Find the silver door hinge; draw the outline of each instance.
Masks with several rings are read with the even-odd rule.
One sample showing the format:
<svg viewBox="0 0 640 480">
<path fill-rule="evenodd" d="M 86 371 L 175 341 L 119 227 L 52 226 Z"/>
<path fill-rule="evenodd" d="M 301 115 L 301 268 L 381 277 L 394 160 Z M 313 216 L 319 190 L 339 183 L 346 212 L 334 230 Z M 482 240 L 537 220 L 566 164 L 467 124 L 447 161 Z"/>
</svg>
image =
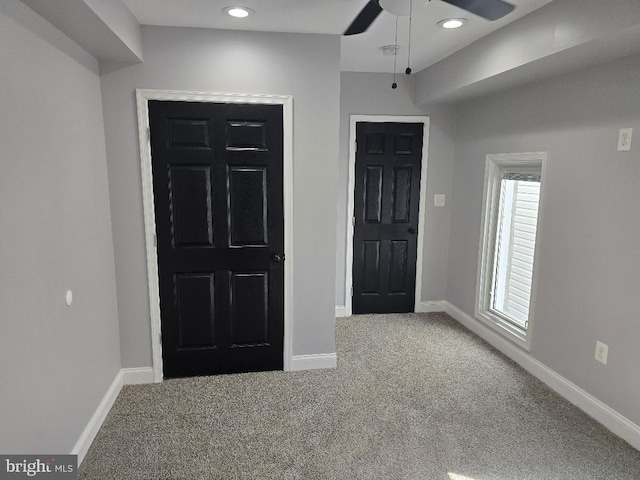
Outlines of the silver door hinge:
<svg viewBox="0 0 640 480">
<path fill-rule="evenodd" d="M 157 247 L 157 235 L 155 232 L 153 238 L 154 247 L 158 248 Z"/>
<path fill-rule="evenodd" d="M 147 133 L 148 141 L 151 142 L 151 136 L 150 127 L 147 128 Z"/>
<path fill-rule="evenodd" d="M 352 226 L 355 226 L 356 224 L 356 218 L 354 215 L 352 218 Z"/>
</svg>

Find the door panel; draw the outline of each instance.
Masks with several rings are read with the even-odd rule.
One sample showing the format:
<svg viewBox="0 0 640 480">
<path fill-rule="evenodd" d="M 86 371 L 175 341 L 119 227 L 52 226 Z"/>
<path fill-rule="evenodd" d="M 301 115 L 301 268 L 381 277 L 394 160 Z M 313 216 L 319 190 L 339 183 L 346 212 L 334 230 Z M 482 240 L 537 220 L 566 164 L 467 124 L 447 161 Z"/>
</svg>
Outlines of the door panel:
<svg viewBox="0 0 640 480">
<path fill-rule="evenodd" d="M 392 240 L 390 243 L 389 294 L 404 294 L 406 291 L 408 260 L 408 241 L 402 240 Z"/>
<path fill-rule="evenodd" d="M 284 232 L 282 180 L 282 107 L 278 105 L 255 105 L 149 101 L 160 296 L 164 376 L 168 377 L 265 370 L 282 369 L 284 308 L 284 263 L 274 260 L 274 254 L 284 254 Z"/>
<path fill-rule="evenodd" d="M 268 344 L 269 340 L 268 333 L 269 329 L 268 300 L 268 272 L 238 273 L 233 271 L 231 285 L 231 308 L 232 346 L 243 346 L 261 344 Z"/>
<path fill-rule="evenodd" d="M 353 309 L 353 313 L 413 312 L 415 301 L 415 281 L 417 249 L 417 236 L 423 129 L 423 124 L 358 122 L 356 126 L 356 166 L 354 214 Z"/>
<path fill-rule="evenodd" d="M 234 247 L 247 246 L 268 246 L 267 227 L 267 171 L 265 167 L 256 167 L 234 166 L 229 168 L 227 184 L 228 192 L 228 200 L 230 207 L 230 214 L 228 218 L 230 235 L 229 244 Z"/>
<path fill-rule="evenodd" d="M 179 332 L 178 348 L 182 350 L 192 348 L 216 348 L 215 335 L 214 288 L 214 273 L 207 274 L 175 274 L 175 283 L 177 310 L 177 320 Z"/>
<path fill-rule="evenodd" d="M 385 133 L 366 133 L 365 139 L 366 151 L 366 155 L 371 155 L 384 154 L 385 150 Z"/>
<path fill-rule="evenodd" d="M 394 167 L 393 182 L 393 215 L 392 219 L 393 223 L 408 223 L 411 204 L 411 183 L 413 171 L 412 166 L 403 166 L 401 167 Z"/>
<path fill-rule="evenodd" d="M 229 121 L 226 128 L 227 150 L 248 151 L 267 151 L 266 138 L 267 129 L 265 122 L 249 121 Z"/>
<path fill-rule="evenodd" d="M 210 141 L 210 125 L 207 119 L 191 119 L 171 118 L 167 120 L 167 148 L 181 148 L 210 150 L 211 146 Z"/>
<path fill-rule="evenodd" d="M 211 168 L 207 166 L 171 166 L 169 174 L 169 188 L 171 192 L 171 214 L 173 221 L 173 247 L 185 247 L 192 246 L 213 247 L 213 217 L 211 199 Z"/>
<path fill-rule="evenodd" d="M 365 182 L 364 202 L 366 211 L 365 212 L 365 221 L 368 223 L 378 223 L 381 221 L 382 209 L 382 192 L 383 168 L 380 166 L 367 166 L 365 172 L 366 177 Z"/>
<path fill-rule="evenodd" d="M 362 247 L 363 267 L 361 271 L 362 279 L 362 294 L 378 294 L 379 289 L 380 271 L 380 241 L 372 240 L 362 242 Z"/>
</svg>

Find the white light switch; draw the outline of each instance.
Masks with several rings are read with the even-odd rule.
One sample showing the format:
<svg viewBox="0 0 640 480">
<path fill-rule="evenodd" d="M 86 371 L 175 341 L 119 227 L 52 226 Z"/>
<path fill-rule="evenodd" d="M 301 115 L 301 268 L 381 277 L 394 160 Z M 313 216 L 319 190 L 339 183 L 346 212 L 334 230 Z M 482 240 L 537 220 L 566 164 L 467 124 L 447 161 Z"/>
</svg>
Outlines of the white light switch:
<svg viewBox="0 0 640 480">
<path fill-rule="evenodd" d="M 73 294 L 71 290 L 69 290 L 66 292 L 65 299 L 67 306 L 71 306 L 71 305 L 73 301 Z"/>
<path fill-rule="evenodd" d="M 434 197 L 434 206 L 438 207 L 442 207 L 445 206 L 445 202 L 446 196 L 445 194 L 435 194 Z"/>
<path fill-rule="evenodd" d="M 618 147 L 618 151 L 630 151 L 631 149 L 632 136 L 633 128 L 625 128 L 619 130 Z"/>
</svg>

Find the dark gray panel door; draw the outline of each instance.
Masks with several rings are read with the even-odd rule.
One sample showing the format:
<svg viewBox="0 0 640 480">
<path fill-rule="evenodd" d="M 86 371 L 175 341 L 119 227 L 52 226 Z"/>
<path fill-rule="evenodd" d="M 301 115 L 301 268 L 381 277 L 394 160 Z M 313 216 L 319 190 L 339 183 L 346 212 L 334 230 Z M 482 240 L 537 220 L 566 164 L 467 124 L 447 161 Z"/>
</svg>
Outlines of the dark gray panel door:
<svg viewBox="0 0 640 480">
<path fill-rule="evenodd" d="M 283 339 L 284 239 L 282 167 L 283 151 L 282 106 L 273 105 L 252 105 L 150 101 L 149 105 L 158 256 L 164 373 L 166 377 L 281 369 L 283 365 Z"/>
<path fill-rule="evenodd" d="M 356 138 L 357 144 L 354 212 L 355 218 L 354 234 L 353 291 L 352 307 L 354 313 L 375 313 L 410 312 L 414 310 L 417 245 L 417 236 L 423 131 L 423 124 L 358 122 L 356 126 Z"/>
</svg>

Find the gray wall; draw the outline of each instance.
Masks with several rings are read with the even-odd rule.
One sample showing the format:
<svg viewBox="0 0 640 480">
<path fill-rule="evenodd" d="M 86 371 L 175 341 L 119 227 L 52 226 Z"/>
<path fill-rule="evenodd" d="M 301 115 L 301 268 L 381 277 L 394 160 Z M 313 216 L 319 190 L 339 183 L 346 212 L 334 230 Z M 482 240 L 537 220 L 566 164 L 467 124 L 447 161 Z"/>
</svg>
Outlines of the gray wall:
<svg viewBox="0 0 640 480">
<path fill-rule="evenodd" d="M 96 61 L 20 2 L 1 2 L 0 7 L 0 213 L 0 314 L 2 318 L 0 377 L 0 450 L 4 453 L 69 453 L 120 369 L 120 358 L 113 253 L 100 87 Z M 73 306 L 66 307 L 64 294 L 68 288 L 74 292 Z"/>
<path fill-rule="evenodd" d="M 544 151 L 549 152 L 548 171 L 544 193 L 543 223 L 540 238 L 539 275 L 531 355 L 599 399 L 635 423 L 640 425 L 640 391 L 638 353 L 640 334 L 638 286 L 640 282 L 640 144 L 636 138 L 632 152 L 616 152 L 618 128 L 632 127 L 640 134 L 640 56 L 634 56 L 465 104 L 459 106 L 455 153 L 447 299 L 470 315 L 474 312 L 485 155 L 492 153 Z M 593 359 L 596 339 L 609 344 L 609 358 L 606 367 Z"/>
<path fill-rule="evenodd" d="M 451 101 L 474 97 L 561 74 L 637 52 L 640 41 L 640 2 L 636 0 L 555 0 L 529 14 L 483 37 L 417 74 L 416 103 Z"/>
<path fill-rule="evenodd" d="M 345 303 L 346 240 L 349 138 L 350 115 L 358 114 L 375 115 L 430 115 L 429 155 L 427 177 L 427 202 L 425 230 L 422 296 L 422 301 L 436 301 L 445 299 L 447 272 L 447 253 L 448 249 L 453 148 L 453 136 L 455 132 L 455 109 L 451 107 L 417 107 L 413 100 L 415 76 L 408 77 L 403 74 L 397 76 L 398 89 L 392 90 L 393 75 L 385 73 L 369 73 L 343 72 L 341 76 L 339 184 L 337 202 L 338 213 L 336 271 L 336 305 L 341 306 Z M 446 207 L 433 207 L 433 196 L 436 192 L 447 194 Z"/>
<path fill-rule="evenodd" d="M 294 319 L 293 354 L 334 353 L 334 301 L 335 279 L 334 271 L 336 214 L 334 206 L 336 191 L 338 144 L 340 39 L 334 36 L 262 33 L 163 27 L 143 27 L 144 63 L 128 67 L 106 66 L 101 79 L 104 109 L 119 306 L 122 361 L 125 367 L 151 366 L 151 347 L 140 166 L 134 93 L 136 88 L 294 95 L 294 257 L 288 260 L 294 262 Z"/>
</svg>

